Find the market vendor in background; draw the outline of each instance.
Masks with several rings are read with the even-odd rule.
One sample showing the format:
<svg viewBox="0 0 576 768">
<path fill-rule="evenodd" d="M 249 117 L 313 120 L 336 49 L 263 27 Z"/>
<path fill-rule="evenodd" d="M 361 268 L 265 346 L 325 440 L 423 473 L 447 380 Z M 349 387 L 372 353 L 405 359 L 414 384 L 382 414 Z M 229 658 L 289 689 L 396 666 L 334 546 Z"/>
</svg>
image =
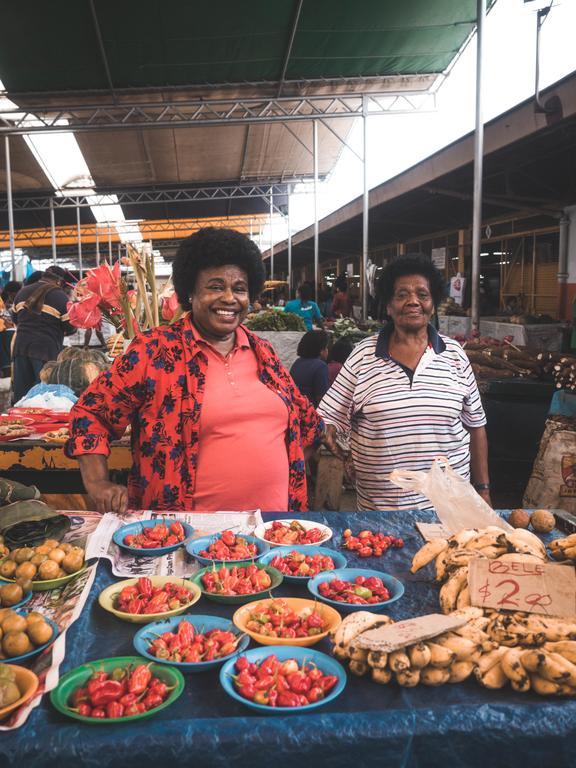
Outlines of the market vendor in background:
<svg viewBox="0 0 576 768">
<path fill-rule="evenodd" d="M 14 402 L 18 402 L 34 385 L 40 381 L 39 374 L 45 363 L 56 358 L 63 347 L 64 336 L 72 334 L 75 330 L 68 321 L 67 306 L 69 297 L 65 289 L 77 281 L 72 274 L 59 266 L 50 266 L 37 282 L 23 286 L 15 297 L 12 312 L 17 328 L 13 352 L 13 380 Z"/>
<path fill-rule="evenodd" d="M 334 287 L 335 289 L 332 303 L 331 312 L 332 317 L 339 318 L 348 318 L 352 316 L 352 301 L 348 292 L 348 284 L 346 276 L 342 275 L 336 279 Z"/>
<path fill-rule="evenodd" d="M 66 447 L 66 455 L 78 457 L 84 485 L 99 511 L 125 512 L 127 508 L 203 511 L 259 509 L 296 512 L 307 508 L 304 448 L 320 440 L 324 424 L 308 400 L 302 396 L 269 344 L 241 326 L 251 300 L 262 289 L 265 273 L 259 249 L 247 236 L 233 230 L 205 228 L 182 241 L 173 264 L 173 284 L 181 306 L 188 314 L 171 326 L 159 326 L 136 337 L 126 352 L 86 390 L 72 410 L 71 438 Z M 132 424 L 133 465 L 127 489 L 109 481 L 107 463 L 110 440 L 121 436 L 128 424 Z"/>
<path fill-rule="evenodd" d="M 329 336 L 324 330 L 309 331 L 302 336 L 297 348 L 297 357 L 290 369 L 290 373 L 299 390 L 317 407 L 328 388 L 328 368 L 327 364 Z"/>
<path fill-rule="evenodd" d="M 319 410 L 327 425 L 327 442 L 336 452 L 335 437 L 349 438 L 357 484 L 358 508 L 363 510 L 414 509 L 430 508 L 430 502 L 421 495 L 405 491 L 391 484 L 387 478 L 392 470 L 429 470 L 435 457 L 445 456 L 454 470 L 466 478 L 470 475 L 479 494 L 490 504 L 487 457 L 486 420 L 475 379 L 467 357 L 457 342 L 438 333 L 429 321 L 442 297 L 445 282 L 442 276 L 426 257 L 417 255 L 396 259 L 385 268 L 379 286 L 381 297 L 390 321 L 380 333 L 359 343 L 348 358 L 320 405 Z"/>
<path fill-rule="evenodd" d="M 299 298 L 287 302 L 284 308 L 284 312 L 290 312 L 298 315 L 303 319 L 308 331 L 313 330 L 315 324 L 322 328 L 323 326 L 323 318 L 317 303 L 311 299 L 313 292 L 312 287 L 307 283 L 303 283 L 298 289 Z"/>
</svg>

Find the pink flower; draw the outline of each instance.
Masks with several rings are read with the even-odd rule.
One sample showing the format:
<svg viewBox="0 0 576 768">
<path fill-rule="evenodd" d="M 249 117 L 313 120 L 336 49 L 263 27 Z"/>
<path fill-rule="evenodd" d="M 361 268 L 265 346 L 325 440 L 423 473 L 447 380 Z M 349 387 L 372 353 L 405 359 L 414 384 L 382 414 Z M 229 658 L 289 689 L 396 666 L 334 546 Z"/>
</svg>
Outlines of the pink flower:
<svg viewBox="0 0 576 768">
<path fill-rule="evenodd" d="M 102 320 L 102 314 L 98 306 L 100 299 L 96 294 L 90 293 L 86 293 L 82 298 L 74 302 L 68 302 L 67 307 L 70 323 L 75 327 L 84 329 L 93 328 L 99 328 Z"/>
<path fill-rule="evenodd" d="M 173 318 L 179 306 L 178 298 L 174 291 L 171 295 L 163 299 L 162 303 L 161 312 L 162 318 L 167 321 L 171 321 Z"/>
<path fill-rule="evenodd" d="M 97 295 L 104 305 L 103 308 L 109 307 L 114 308 L 119 307 L 121 303 L 120 282 L 120 265 L 117 261 L 112 268 L 106 263 L 88 271 L 85 281 L 87 290 Z"/>
</svg>

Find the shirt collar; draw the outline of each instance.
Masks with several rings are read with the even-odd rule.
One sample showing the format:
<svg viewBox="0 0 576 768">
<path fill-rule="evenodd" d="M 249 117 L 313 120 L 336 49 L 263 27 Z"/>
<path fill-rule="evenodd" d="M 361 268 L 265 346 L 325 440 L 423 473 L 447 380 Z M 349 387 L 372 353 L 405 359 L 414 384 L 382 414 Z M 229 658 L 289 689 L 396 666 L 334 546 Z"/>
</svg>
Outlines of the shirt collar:
<svg viewBox="0 0 576 768">
<path fill-rule="evenodd" d="M 246 348 L 250 347 L 249 339 L 245 330 L 240 324 L 236 330 L 235 343 L 235 347 Z M 202 345 L 209 345 L 211 343 L 202 338 L 202 337 L 195 326 L 191 317 L 190 318 L 189 325 L 194 341 Z"/>
<path fill-rule="evenodd" d="M 389 340 L 394 328 L 393 322 L 389 322 L 379 333 L 376 345 L 375 356 L 384 359 L 390 359 L 389 348 Z M 446 346 L 443 340 L 434 326 L 428 324 L 427 328 L 429 343 L 435 354 L 440 354 L 445 351 Z"/>
</svg>

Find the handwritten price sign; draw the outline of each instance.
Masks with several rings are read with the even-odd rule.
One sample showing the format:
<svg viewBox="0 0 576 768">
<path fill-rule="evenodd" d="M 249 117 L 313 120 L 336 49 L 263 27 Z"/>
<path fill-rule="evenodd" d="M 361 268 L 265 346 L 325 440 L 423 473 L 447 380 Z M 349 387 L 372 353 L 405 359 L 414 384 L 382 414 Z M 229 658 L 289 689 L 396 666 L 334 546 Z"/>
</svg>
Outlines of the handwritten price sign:
<svg viewBox="0 0 576 768">
<path fill-rule="evenodd" d="M 576 571 L 575 567 L 552 564 L 529 563 L 511 560 L 505 561 L 482 559 L 478 558 L 469 563 L 469 583 L 471 603 L 474 606 L 504 610 L 520 611 L 559 616 L 576 614 Z"/>
</svg>

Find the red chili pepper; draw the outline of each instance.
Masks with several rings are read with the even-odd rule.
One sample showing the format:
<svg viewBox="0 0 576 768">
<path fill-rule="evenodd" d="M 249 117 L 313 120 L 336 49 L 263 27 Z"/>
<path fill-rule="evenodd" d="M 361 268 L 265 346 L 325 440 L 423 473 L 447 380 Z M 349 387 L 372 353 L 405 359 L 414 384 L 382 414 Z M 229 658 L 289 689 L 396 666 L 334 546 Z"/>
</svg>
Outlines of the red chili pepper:
<svg viewBox="0 0 576 768">
<path fill-rule="evenodd" d="M 74 691 L 71 698 L 71 702 L 74 707 L 79 707 L 79 705 L 88 700 L 88 692 L 86 687 L 80 687 Z"/>
<path fill-rule="evenodd" d="M 120 718 L 124 716 L 125 707 L 118 701 L 109 702 L 106 706 L 106 713 L 108 718 Z"/>
<path fill-rule="evenodd" d="M 78 714 L 86 717 L 90 717 L 92 714 L 92 708 L 89 704 L 84 702 L 78 705 L 77 710 Z"/>
<path fill-rule="evenodd" d="M 181 639 L 183 646 L 187 646 L 191 644 L 194 640 L 195 636 L 195 630 L 193 624 L 183 619 L 178 626 L 178 635 Z"/>
<path fill-rule="evenodd" d="M 337 684 L 338 680 L 337 676 L 330 675 L 330 676 L 326 676 L 319 680 L 319 684 L 323 691 L 327 692 Z"/>
<path fill-rule="evenodd" d="M 268 692 L 268 705 L 273 706 L 273 707 L 277 705 L 277 701 L 278 697 L 279 694 L 277 689 L 273 687 Z"/>
<path fill-rule="evenodd" d="M 145 528 L 144 531 L 147 537 L 157 542 L 164 540 L 168 534 L 168 530 L 167 526 L 163 524 L 160 524 L 153 527 Z"/>
<path fill-rule="evenodd" d="M 309 627 L 320 628 L 324 628 L 324 621 L 319 613 L 314 612 L 308 616 L 307 622 Z"/>
<path fill-rule="evenodd" d="M 254 686 L 246 684 L 238 687 L 238 691 L 241 696 L 248 699 L 253 700 L 256 694 L 256 690 Z"/>
<path fill-rule="evenodd" d="M 145 614 L 150 614 L 163 612 L 167 610 L 167 597 L 166 593 L 162 592 L 151 599 L 146 606 L 142 612 Z"/>
<path fill-rule="evenodd" d="M 308 691 L 307 696 L 309 703 L 313 703 L 320 700 L 324 698 L 325 694 L 323 689 L 319 686 L 314 686 Z"/>
<path fill-rule="evenodd" d="M 180 522 L 175 522 L 170 525 L 170 533 L 176 536 L 180 540 L 184 539 L 185 533 L 183 526 Z"/>
<path fill-rule="evenodd" d="M 144 601 L 138 597 L 131 600 L 127 607 L 127 612 L 133 615 L 142 614 L 144 606 Z"/>
<path fill-rule="evenodd" d="M 299 695 L 292 692 L 288 691 L 286 692 L 279 693 L 277 700 L 277 705 L 281 707 L 296 707 L 300 705 Z"/>
<path fill-rule="evenodd" d="M 152 674 L 148 665 L 140 664 L 133 671 L 128 683 L 128 689 L 130 693 L 141 694 L 146 690 L 152 678 Z"/>
<path fill-rule="evenodd" d="M 126 708 L 133 704 L 137 703 L 138 698 L 136 694 L 132 693 L 128 693 L 119 698 L 119 703 L 123 705 Z"/>
<path fill-rule="evenodd" d="M 164 700 L 168 694 L 170 690 L 164 681 L 156 679 L 150 686 L 149 692 L 153 692 L 158 695 Z"/>
<path fill-rule="evenodd" d="M 312 686 L 312 682 L 304 672 L 296 672 L 291 674 L 286 678 L 290 689 L 295 693 L 299 694 L 308 692 Z"/>
<path fill-rule="evenodd" d="M 269 705 L 269 693 L 264 690 L 257 690 L 255 694 L 253 699 L 255 703 L 263 705 Z"/>
<path fill-rule="evenodd" d="M 151 596 L 153 587 L 150 579 L 146 577 L 142 577 L 138 579 L 138 593 L 146 597 Z"/>
<path fill-rule="evenodd" d="M 113 680 L 102 681 L 101 685 L 94 693 L 90 694 L 90 700 L 92 705 L 97 708 L 102 707 L 111 702 L 117 701 L 120 697 L 124 695 L 124 686 L 121 682 Z"/>
<path fill-rule="evenodd" d="M 254 686 L 258 691 L 268 690 L 272 686 L 274 682 L 274 677 L 268 675 L 258 679 Z"/>
<path fill-rule="evenodd" d="M 160 706 L 164 702 L 161 696 L 152 691 L 146 695 L 142 702 L 146 710 L 146 711 Z"/>
<path fill-rule="evenodd" d="M 175 544 L 179 543 L 179 538 L 173 535 L 169 535 L 162 543 L 162 546 L 166 547 L 175 545 Z"/>
<path fill-rule="evenodd" d="M 94 708 L 91 713 L 91 717 L 96 718 L 106 718 L 106 712 L 104 708 Z"/>
</svg>

